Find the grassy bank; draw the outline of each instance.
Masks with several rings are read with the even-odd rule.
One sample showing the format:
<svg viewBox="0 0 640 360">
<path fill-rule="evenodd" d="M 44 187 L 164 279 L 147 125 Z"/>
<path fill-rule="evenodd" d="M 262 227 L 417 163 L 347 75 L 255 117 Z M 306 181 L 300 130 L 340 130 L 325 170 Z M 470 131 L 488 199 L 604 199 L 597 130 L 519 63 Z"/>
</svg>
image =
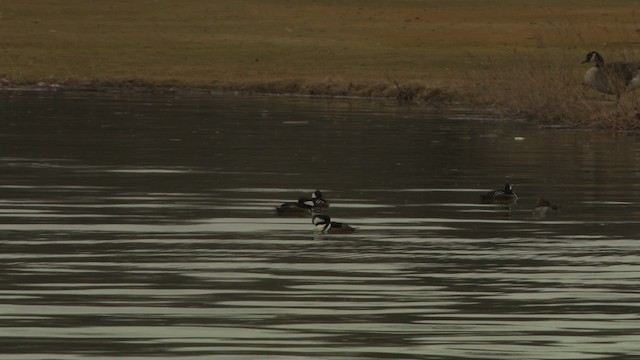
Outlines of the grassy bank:
<svg viewBox="0 0 640 360">
<path fill-rule="evenodd" d="M 626 93 L 623 111 L 615 110 L 615 123 L 611 123 L 611 102 L 601 102 L 602 96 L 581 86 L 581 77 L 587 67 L 578 64 L 589 50 L 600 50 L 606 59 L 634 56 L 624 51 L 635 48 L 640 39 L 634 4 L 628 1 L 563 0 L 539 0 L 528 2 L 517 0 L 425 0 L 373 1 L 293 0 L 195 0 L 184 2 L 166 0 L 130 1 L 87 1 L 73 0 L 64 2 L 4 0 L 0 4 L 0 75 L 7 85 L 41 82 L 96 86 L 165 86 L 267 92 L 336 95 L 380 96 L 437 103 L 453 101 L 488 104 L 507 113 L 578 126 L 599 126 L 634 127 L 636 95 Z M 562 111 L 549 114 L 555 105 Z M 547 114 L 536 114 L 543 108 Z"/>
</svg>

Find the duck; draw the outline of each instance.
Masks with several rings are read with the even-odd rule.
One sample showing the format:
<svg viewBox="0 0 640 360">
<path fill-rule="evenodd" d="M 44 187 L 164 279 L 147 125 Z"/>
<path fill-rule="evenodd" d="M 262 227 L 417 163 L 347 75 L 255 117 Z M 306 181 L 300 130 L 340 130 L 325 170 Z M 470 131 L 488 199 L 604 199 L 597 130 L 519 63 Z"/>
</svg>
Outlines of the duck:
<svg viewBox="0 0 640 360">
<path fill-rule="evenodd" d="M 353 233 L 356 229 L 345 223 L 335 222 L 331 221 L 330 216 L 326 215 L 314 215 L 312 219 L 312 223 L 314 224 L 314 231 L 319 233 L 342 234 Z"/>
<path fill-rule="evenodd" d="M 275 208 L 278 215 L 284 216 L 288 215 L 297 216 L 303 216 L 310 215 L 314 207 L 313 200 L 305 198 L 299 198 L 297 202 L 286 202 Z"/>
<path fill-rule="evenodd" d="M 517 194 L 513 191 L 513 187 L 510 183 L 506 183 L 503 190 L 494 190 L 482 195 L 481 196 L 483 202 L 488 203 L 515 203 L 518 198 Z"/>
<path fill-rule="evenodd" d="M 305 198 L 303 197 L 299 198 L 297 202 L 286 202 L 275 208 L 278 215 L 289 215 L 300 216 L 311 215 L 313 210 L 317 208 L 329 208 L 329 203 L 324 197 L 321 191 L 317 190 L 311 194 L 311 198 Z"/>
<path fill-rule="evenodd" d="M 534 214 L 539 217 L 546 217 L 557 212 L 558 211 L 560 207 L 557 205 L 552 204 L 550 201 L 544 198 L 540 197 L 537 202 L 536 206 L 534 209 Z"/>
<path fill-rule="evenodd" d="M 603 58 L 597 51 L 592 51 L 587 54 L 585 60 L 581 63 L 595 63 L 592 67 L 587 70 L 584 76 L 584 83 L 602 93 L 611 94 L 616 96 L 616 104 L 618 104 L 622 93 L 631 91 L 640 87 L 640 62 L 619 62 L 605 63 Z"/>
<path fill-rule="evenodd" d="M 321 208 L 328 208 L 330 205 L 328 201 L 324 198 L 323 193 L 319 190 L 317 190 L 312 193 L 312 197 L 311 198 L 314 204 L 314 207 Z"/>
</svg>

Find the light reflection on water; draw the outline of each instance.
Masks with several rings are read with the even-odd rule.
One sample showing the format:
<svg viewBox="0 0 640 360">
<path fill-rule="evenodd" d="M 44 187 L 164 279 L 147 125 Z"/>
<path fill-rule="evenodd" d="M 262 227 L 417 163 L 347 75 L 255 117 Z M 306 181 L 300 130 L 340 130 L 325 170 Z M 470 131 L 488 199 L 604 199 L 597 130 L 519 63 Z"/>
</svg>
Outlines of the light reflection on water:
<svg viewBox="0 0 640 360">
<path fill-rule="evenodd" d="M 243 97 L 115 97 L 95 95 L 4 93 L 1 149 L 0 260 L 3 276 L 0 292 L 0 359 L 166 358 L 171 359 L 316 359 L 425 359 L 603 359 L 640 356 L 638 216 L 640 212 L 640 192 L 636 184 L 638 139 L 635 135 L 611 137 L 589 132 L 538 129 L 521 124 L 495 121 L 463 111 L 443 112 L 353 101 Z M 276 217 L 274 207 L 317 189 L 322 189 L 332 205 L 327 211 L 335 219 L 359 228 L 350 235 L 314 235 L 310 218 Z M 522 198 L 513 206 L 481 204 L 478 195 L 511 181 Z M 541 218 L 532 213 L 538 196 L 548 197 L 562 206 L 555 216 Z"/>
</svg>

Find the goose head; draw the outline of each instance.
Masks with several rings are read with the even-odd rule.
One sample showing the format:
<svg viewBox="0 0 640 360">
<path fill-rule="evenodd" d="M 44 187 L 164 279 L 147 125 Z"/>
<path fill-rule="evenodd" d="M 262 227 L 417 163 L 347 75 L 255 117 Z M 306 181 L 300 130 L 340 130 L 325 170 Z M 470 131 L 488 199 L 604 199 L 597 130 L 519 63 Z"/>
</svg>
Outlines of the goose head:
<svg viewBox="0 0 640 360">
<path fill-rule="evenodd" d="M 585 64 L 583 63 L 595 62 L 598 67 L 604 64 L 604 61 L 602 57 L 599 53 L 595 51 L 591 51 L 586 55 L 585 59 L 581 63 Z"/>
</svg>

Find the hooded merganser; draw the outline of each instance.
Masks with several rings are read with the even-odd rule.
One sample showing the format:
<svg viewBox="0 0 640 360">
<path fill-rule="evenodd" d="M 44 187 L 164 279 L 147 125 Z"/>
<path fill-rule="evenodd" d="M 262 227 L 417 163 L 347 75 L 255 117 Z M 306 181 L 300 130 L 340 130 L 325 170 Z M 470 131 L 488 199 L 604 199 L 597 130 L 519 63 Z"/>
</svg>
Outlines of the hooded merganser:
<svg viewBox="0 0 640 360">
<path fill-rule="evenodd" d="M 312 200 L 314 204 L 314 207 L 323 208 L 327 208 L 329 207 L 329 203 L 324 197 L 321 191 L 317 190 L 312 193 Z"/>
<path fill-rule="evenodd" d="M 310 215 L 312 210 L 315 208 L 325 208 L 329 207 L 329 203 L 324 199 L 322 192 L 317 190 L 312 193 L 311 198 L 299 198 L 297 202 L 286 202 L 275 208 L 279 216 L 280 215 L 295 215 L 299 216 Z"/>
<path fill-rule="evenodd" d="M 560 207 L 556 205 L 549 203 L 551 202 L 544 198 L 539 198 L 536 206 L 534 210 L 534 214 L 540 217 L 545 217 L 549 215 L 554 214 Z"/>
<path fill-rule="evenodd" d="M 313 208 L 313 201 L 309 199 L 303 198 L 299 198 L 298 202 L 286 202 L 275 208 L 278 215 L 288 215 L 303 216 L 310 215 Z"/>
<path fill-rule="evenodd" d="M 516 202 L 518 198 L 517 194 L 513 190 L 512 184 L 506 183 L 503 190 L 497 190 L 491 191 L 481 196 L 483 202 L 490 203 L 512 203 Z"/>
<path fill-rule="evenodd" d="M 331 234 L 340 233 L 353 233 L 356 229 L 347 224 L 336 222 L 332 222 L 328 215 L 314 215 L 312 221 L 315 226 L 313 231 L 324 233 L 333 233 Z"/>
</svg>

